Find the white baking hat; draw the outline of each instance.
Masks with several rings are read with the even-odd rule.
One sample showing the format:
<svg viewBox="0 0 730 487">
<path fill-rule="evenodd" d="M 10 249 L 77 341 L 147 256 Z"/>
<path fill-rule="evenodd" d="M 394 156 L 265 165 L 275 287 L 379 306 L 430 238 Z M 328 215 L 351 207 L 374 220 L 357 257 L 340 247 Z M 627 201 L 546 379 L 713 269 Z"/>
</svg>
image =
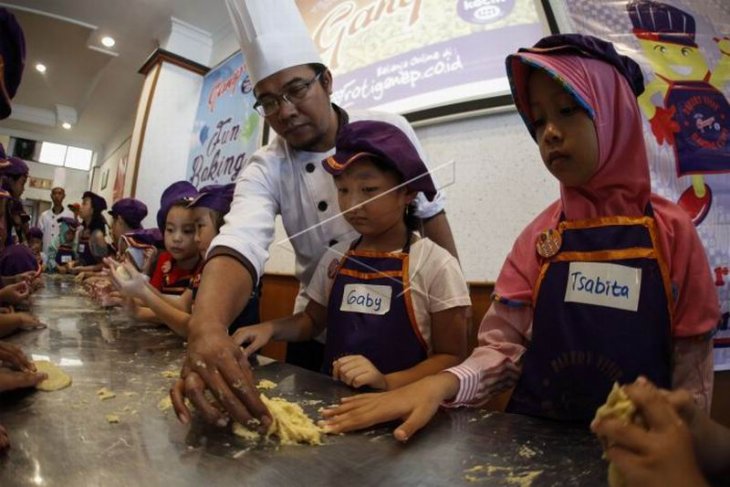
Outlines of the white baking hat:
<svg viewBox="0 0 730 487">
<path fill-rule="evenodd" d="M 322 64 L 322 60 L 313 42 L 294 0 L 225 0 L 245 59 L 251 81 L 254 86 L 261 80 L 284 69 L 302 64 L 317 63 Z"/>
</svg>

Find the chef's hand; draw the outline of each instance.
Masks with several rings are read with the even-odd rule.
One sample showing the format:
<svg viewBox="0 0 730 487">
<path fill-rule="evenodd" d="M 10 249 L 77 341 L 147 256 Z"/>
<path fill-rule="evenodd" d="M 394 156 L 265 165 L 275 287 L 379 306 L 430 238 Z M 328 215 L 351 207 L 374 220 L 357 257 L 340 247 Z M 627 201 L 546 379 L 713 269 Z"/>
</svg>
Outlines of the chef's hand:
<svg viewBox="0 0 730 487">
<path fill-rule="evenodd" d="M 189 423 L 191 418 L 190 413 L 184 402 L 184 397 L 188 398 L 201 413 L 206 421 L 224 427 L 229 421 L 228 415 L 241 424 L 251 426 L 253 418 L 260 421 L 260 430 L 265 431 L 271 423 L 269 412 L 260 400 L 251 369 L 246 356 L 243 351 L 223 329 L 209 327 L 198 333 L 195 328 L 189 326 L 188 349 L 181 373 L 181 377 L 170 391 L 174 408 L 180 421 L 185 424 Z M 203 394 L 207 388 L 228 414 L 223 413 L 210 404 Z"/>
<path fill-rule="evenodd" d="M 459 382 L 456 376 L 447 372 L 441 372 L 389 392 L 365 394 L 343 398 L 340 406 L 323 410 L 324 421 L 319 424 L 327 431 L 335 434 L 369 427 L 374 425 L 399 419 L 404 421 L 394 430 L 394 436 L 398 441 L 405 442 L 430 421 L 437 411 L 441 403 L 455 396 L 458 390 Z"/>
<path fill-rule="evenodd" d="M 28 358 L 20 348 L 15 345 L 4 342 L 0 342 L 0 362 L 11 368 L 25 372 L 36 372 L 36 367 Z"/>
<path fill-rule="evenodd" d="M 707 485 L 699 470 L 692 446 L 692 436 L 687 426 L 666 397 L 650 383 L 642 381 L 625 387 L 624 390 L 646 422 L 648 430 L 638 425 L 614 419 L 595 420 L 591 427 L 596 434 L 607 445 L 606 456 L 625 477 L 627 486 L 703 486 Z"/>
<path fill-rule="evenodd" d="M 233 334 L 233 339 L 236 344 L 243 347 L 243 350 L 246 356 L 249 356 L 256 352 L 268 343 L 272 339 L 273 333 L 273 326 L 270 322 L 266 322 L 255 325 L 246 326 L 239 329 Z"/>
<path fill-rule="evenodd" d="M 38 372 L 29 372 L 17 371 L 5 368 L 0 368 L 0 392 L 21 388 L 26 388 L 35 386 L 47 378 L 47 374 Z"/>
<path fill-rule="evenodd" d="M 334 379 L 339 380 L 354 388 L 359 388 L 365 386 L 383 390 L 387 389 L 387 385 L 385 377 L 367 358 L 361 355 L 350 355 L 339 358 L 333 362 L 333 370 L 332 375 Z"/>
</svg>

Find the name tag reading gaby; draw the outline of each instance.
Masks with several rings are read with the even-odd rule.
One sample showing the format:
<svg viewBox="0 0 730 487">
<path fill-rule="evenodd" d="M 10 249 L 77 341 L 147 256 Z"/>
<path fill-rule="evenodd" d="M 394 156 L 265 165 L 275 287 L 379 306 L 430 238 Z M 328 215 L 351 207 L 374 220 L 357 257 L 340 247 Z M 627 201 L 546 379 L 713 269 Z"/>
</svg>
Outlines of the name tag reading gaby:
<svg viewBox="0 0 730 487">
<path fill-rule="evenodd" d="M 390 309 L 392 291 L 392 287 L 381 285 L 351 284 L 345 284 L 343 296 L 340 311 L 346 311 L 377 315 L 385 315 Z"/>
<path fill-rule="evenodd" d="M 610 263 L 571 262 L 565 296 L 565 302 L 574 302 L 614 308 L 637 312 L 641 283 L 641 269 Z"/>
</svg>

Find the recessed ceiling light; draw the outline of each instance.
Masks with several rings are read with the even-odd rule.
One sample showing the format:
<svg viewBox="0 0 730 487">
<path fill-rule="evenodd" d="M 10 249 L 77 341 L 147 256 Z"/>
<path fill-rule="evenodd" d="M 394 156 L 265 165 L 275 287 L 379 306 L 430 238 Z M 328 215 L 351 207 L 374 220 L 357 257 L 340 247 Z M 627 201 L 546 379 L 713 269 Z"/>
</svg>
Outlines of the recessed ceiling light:
<svg viewBox="0 0 730 487">
<path fill-rule="evenodd" d="M 45 65 L 41 63 L 37 63 L 35 67 L 36 70 L 41 73 L 45 73 L 47 68 L 46 67 Z"/>
<path fill-rule="evenodd" d="M 115 45 L 115 41 L 112 37 L 106 36 L 101 39 L 101 43 L 106 47 L 110 48 L 114 46 Z"/>
<path fill-rule="evenodd" d="M 63 122 L 62 127 L 67 130 L 70 130 L 72 126 L 71 124 L 67 122 Z"/>
</svg>

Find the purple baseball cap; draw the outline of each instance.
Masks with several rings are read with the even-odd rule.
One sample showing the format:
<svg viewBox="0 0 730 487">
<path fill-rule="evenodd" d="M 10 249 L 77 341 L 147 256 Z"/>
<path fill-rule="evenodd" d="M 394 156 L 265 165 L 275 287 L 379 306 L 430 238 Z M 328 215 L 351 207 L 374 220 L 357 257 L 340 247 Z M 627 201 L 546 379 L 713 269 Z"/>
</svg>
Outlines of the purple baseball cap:
<svg viewBox="0 0 730 487">
<path fill-rule="evenodd" d="M 152 228 L 150 229 L 141 229 L 126 233 L 122 237 L 130 247 L 141 248 L 148 248 L 153 247 L 162 248 L 164 245 L 164 238 L 159 228 Z"/>
<path fill-rule="evenodd" d="M 633 27 L 633 32 L 638 38 L 646 40 L 679 44 L 694 47 L 698 47 L 695 40 L 696 28 L 694 16 L 674 6 L 651 0 L 635 0 L 627 4 L 626 8 Z"/>
<path fill-rule="evenodd" d="M 28 175 L 29 171 L 29 167 L 22 159 L 15 157 L 11 156 L 3 159 L 0 162 L 0 174 L 4 176 L 17 176 Z"/>
<path fill-rule="evenodd" d="M 39 239 L 43 239 L 43 231 L 38 227 L 34 226 L 29 229 L 28 233 L 28 237 L 31 238 Z"/>
<path fill-rule="evenodd" d="M 223 185 L 209 185 L 201 188 L 198 196 L 189 203 L 188 208 L 201 207 L 213 210 L 225 215 L 229 212 L 235 188 L 235 183 Z"/>
<path fill-rule="evenodd" d="M 92 207 L 97 211 L 102 211 L 107 209 L 107 203 L 105 199 L 99 195 L 91 191 L 87 191 L 82 194 L 82 199 L 87 198 L 91 199 Z"/>
<path fill-rule="evenodd" d="M 134 228 L 139 228 L 143 219 L 147 216 L 148 212 L 147 206 L 139 200 L 132 198 L 122 198 L 113 204 L 108 213 L 113 217 L 119 216 L 130 226 Z"/>
<path fill-rule="evenodd" d="M 345 171 L 350 164 L 364 157 L 372 157 L 380 160 L 391 166 L 401 174 L 409 190 L 417 192 L 423 192 L 429 201 L 433 200 L 437 192 L 434 183 L 424 162 L 421 158 L 416 148 L 405 133 L 395 126 L 386 122 L 374 121 L 357 121 L 344 126 L 337 135 L 335 154 L 321 162 L 326 171 L 335 176 Z"/>
<path fill-rule="evenodd" d="M 157 214 L 157 220 L 158 228 L 164 231 L 165 224 L 167 215 L 172 206 L 178 203 L 184 202 L 188 203 L 198 196 L 198 190 L 189 182 L 184 180 L 173 183 L 165 189 L 161 197 L 160 208 Z"/>
<path fill-rule="evenodd" d="M 16 244 L 6 247 L 0 254 L 0 276 L 7 277 L 30 271 L 39 271 L 39 264 L 31 249 L 25 245 Z"/>
<path fill-rule="evenodd" d="M 21 80 L 25 62 L 25 41 L 23 32 L 14 15 L 4 8 L 0 8 L 0 56 L 4 66 L 3 75 L 0 79 L 0 119 L 5 119 L 10 115 L 11 111 L 10 101 L 15 95 Z"/>
<path fill-rule="evenodd" d="M 79 223 L 75 218 L 67 217 L 61 217 L 56 220 L 60 223 L 66 224 L 68 226 L 72 229 L 76 229 L 78 227 Z"/>
</svg>

